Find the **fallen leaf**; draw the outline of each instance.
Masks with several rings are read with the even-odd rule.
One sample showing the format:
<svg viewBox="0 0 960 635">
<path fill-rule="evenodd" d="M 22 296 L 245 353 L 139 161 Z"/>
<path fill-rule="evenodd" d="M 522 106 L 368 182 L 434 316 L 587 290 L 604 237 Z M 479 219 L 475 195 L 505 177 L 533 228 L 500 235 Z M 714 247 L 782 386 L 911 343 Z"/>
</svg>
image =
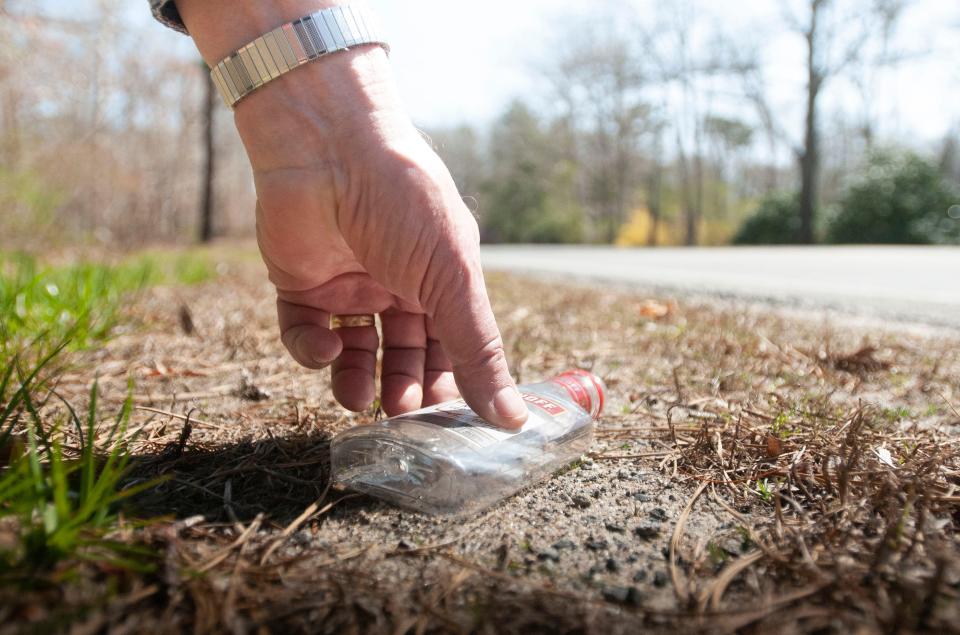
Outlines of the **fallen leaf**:
<svg viewBox="0 0 960 635">
<path fill-rule="evenodd" d="M 780 439 L 772 435 L 767 435 L 766 440 L 766 453 L 769 458 L 776 458 L 782 453 L 783 445 Z"/>
<path fill-rule="evenodd" d="M 654 320 L 663 318 L 669 316 L 675 311 L 676 307 L 674 303 L 663 303 L 653 300 L 646 300 L 640 307 L 639 312 L 641 317 Z"/>
</svg>

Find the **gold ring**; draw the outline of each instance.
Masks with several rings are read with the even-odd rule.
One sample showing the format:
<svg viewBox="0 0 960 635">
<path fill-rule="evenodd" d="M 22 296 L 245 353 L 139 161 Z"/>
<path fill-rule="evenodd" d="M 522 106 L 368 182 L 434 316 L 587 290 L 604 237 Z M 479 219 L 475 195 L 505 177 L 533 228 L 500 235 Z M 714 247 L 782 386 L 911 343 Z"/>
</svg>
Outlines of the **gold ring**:
<svg viewBox="0 0 960 635">
<path fill-rule="evenodd" d="M 345 328 L 364 327 L 375 326 L 375 316 L 370 314 L 360 314 L 358 315 L 331 315 L 330 324 L 330 329 Z"/>
</svg>

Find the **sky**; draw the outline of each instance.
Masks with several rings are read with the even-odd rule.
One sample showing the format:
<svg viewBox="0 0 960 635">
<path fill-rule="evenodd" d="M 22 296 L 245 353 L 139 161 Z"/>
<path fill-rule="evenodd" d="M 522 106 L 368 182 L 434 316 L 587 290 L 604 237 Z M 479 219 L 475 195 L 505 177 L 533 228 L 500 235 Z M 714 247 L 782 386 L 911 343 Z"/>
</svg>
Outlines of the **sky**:
<svg viewBox="0 0 960 635">
<path fill-rule="evenodd" d="M 367 0 L 379 15 L 392 47 L 391 59 L 403 98 L 414 121 L 421 127 L 436 128 L 467 123 L 481 127 L 493 121 L 511 99 L 520 96 L 540 106 L 547 93 L 539 69 L 550 62 L 550 46 L 560 27 L 589 16 L 601 2 L 586 3 L 569 0 Z M 911 0 L 894 40 L 894 49 L 911 53 L 909 61 L 882 73 L 870 107 L 877 113 L 880 136 L 915 144 L 933 144 L 947 132 L 960 126 L 960 2 L 949 0 Z M 735 38 L 761 39 L 766 79 L 774 112 L 789 134 L 799 141 L 804 85 L 802 40 L 784 28 L 783 4 L 800 0 L 698 0 L 704 24 L 718 23 Z M 151 45 L 171 48 L 193 55 L 189 39 L 150 23 L 146 0 L 123 1 L 123 10 L 130 23 L 142 28 Z M 829 84 L 822 103 L 823 121 L 830 122 L 838 111 L 855 113 L 864 103 L 847 78 L 841 78 Z M 653 14 L 653 0 L 607 0 L 621 7 L 632 5 L 641 22 Z M 41 4 L 54 13 L 73 10 L 93 0 L 42 0 Z"/>
<path fill-rule="evenodd" d="M 549 61 L 549 45 L 557 28 L 586 14 L 585 3 L 560 0 L 488 0 L 479 3 L 454 0 L 369 0 L 379 13 L 392 42 L 392 61 L 408 107 L 416 122 L 435 126 L 491 121 L 511 98 L 530 93 L 529 87 L 540 82 L 536 68 Z M 949 0 L 915 0 L 902 18 L 894 46 L 913 54 L 909 62 L 882 74 L 874 108 L 878 111 L 881 133 L 932 142 L 960 122 L 960 3 Z M 785 30 L 781 3 L 773 0 L 703 0 L 704 22 L 723 20 L 724 29 L 745 37 L 763 37 L 763 57 L 774 110 L 784 119 L 784 126 L 796 134 L 803 117 L 802 100 L 804 92 L 803 43 L 799 37 Z M 858 109 L 860 97 L 843 77 L 828 86 L 823 103 L 825 120 L 837 109 Z M 651 12 L 650 2 L 632 2 L 641 18 Z"/>
</svg>

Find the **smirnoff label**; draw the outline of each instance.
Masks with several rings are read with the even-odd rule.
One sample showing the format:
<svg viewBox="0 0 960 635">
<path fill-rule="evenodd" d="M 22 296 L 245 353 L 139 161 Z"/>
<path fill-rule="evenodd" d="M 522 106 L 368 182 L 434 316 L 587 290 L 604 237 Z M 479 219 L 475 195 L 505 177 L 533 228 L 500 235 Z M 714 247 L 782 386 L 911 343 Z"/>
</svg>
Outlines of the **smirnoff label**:
<svg viewBox="0 0 960 635">
<path fill-rule="evenodd" d="M 530 393 L 521 393 L 522 399 L 529 404 L 542 410 L 551 416 L 557 416 L 566 412 L 566 409 L 562 406 L 544 397 Z"/>
</svg>

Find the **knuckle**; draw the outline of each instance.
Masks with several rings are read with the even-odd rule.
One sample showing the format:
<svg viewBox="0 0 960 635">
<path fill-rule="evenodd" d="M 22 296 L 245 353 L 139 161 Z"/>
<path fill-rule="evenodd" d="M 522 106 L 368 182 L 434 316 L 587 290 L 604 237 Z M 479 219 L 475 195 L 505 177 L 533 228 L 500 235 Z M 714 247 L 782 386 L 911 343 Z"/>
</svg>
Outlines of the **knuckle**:
<svg viewBox="0 0 960 635">
<path fill-rule="evenodd" d="M 459 360 L 454 360 L 453 365 L 455 371 L 469 375 L 471 372 L 475 372 L 492 367 L 498 367 L 506 363 L 506 357 L 501 337 L 497 334 L 478 343 L 477 347 L 467 351 L 463 359 Z"/>
</svg>

